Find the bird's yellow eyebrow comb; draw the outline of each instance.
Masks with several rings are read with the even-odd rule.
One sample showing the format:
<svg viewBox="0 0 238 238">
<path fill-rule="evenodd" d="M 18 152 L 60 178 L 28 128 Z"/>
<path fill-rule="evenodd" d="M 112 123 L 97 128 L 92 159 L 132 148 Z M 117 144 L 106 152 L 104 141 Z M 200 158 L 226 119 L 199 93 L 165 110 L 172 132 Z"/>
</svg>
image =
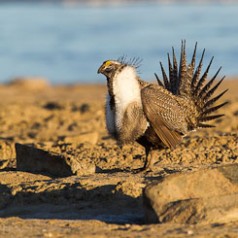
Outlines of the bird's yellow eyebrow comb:
<svg viewBox="0 0 238 238">
<path fill-rule="evenodd" d="M 111 61 L 109 60 L 104 63 L 105 66 L 109 66 L 111 63 Z"/>
</svg>

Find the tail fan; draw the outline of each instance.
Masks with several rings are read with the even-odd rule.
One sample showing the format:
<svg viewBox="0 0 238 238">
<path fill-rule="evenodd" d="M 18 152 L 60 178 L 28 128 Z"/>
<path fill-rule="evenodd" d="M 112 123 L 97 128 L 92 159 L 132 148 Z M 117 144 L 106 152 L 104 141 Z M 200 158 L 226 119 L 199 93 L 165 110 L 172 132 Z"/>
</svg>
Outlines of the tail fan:
<svg viewBox="0 0 238 238">
<path fill-rule="evenodd" d="M 161 62 L 160 63 L 162 73 L 163 77 L 163 81 L 159 79 L 158 75 L 156 73 L 155 75 L 159 85 L 165 88 L 173 94 L 180 96 L 185 97 L 189 100 L 194 104 L 197 110 L 198 114 L 196 125 L 193 125 L 193 127 L 201 127 L 205 128 L 214 127 L 213 125 L 203 123 L 209 121 L 214 120 L 225 115 L 222 114 L 212 114 L 219 109 L 226 105 L 229 102 L 224 102 L 218 105 L 213 105 L 228 91 L 226 90 L 222 91 L 221 93 L 214 97 L 211 96 L 215 93 L 225 77 L 221 79 L 214 85 L 216 79 L 221 70 L 221 66 L 217 71 L 213 77 L 208 81 L 208 74 L 214 58 L 213 56 L 210 61 L 203 74 L 202 73 L 203 60 L 205 53 L 205 48 L 203 51 L 199 62 L 197 67 L 195 68 L 197 48 L 197 42 L 195 45 L 191 61 L 188 65 L 187 63 L 186 54 L 186 41 L 182 40 L 181 44 L 181 48 L 179 68 L 178 69 L 178 65 L 174 50 L 172 47 L 172 61 L 168 53 L 168 58 L 169 78 L 167 75 Z"/>
</svg>

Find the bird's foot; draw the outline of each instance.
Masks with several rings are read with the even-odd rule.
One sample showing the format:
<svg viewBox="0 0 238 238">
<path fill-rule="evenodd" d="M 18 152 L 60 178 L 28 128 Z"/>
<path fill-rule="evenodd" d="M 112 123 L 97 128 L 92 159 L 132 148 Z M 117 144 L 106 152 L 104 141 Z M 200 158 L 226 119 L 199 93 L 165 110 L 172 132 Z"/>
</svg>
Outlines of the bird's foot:
<svg viewBox="0 0 238 238">
<path fill-rule="evenodd" d="M 149 150 L 146 154 L 146 159 L 143 167 L 133 170 L 133 173 L 137 174 L 141 173 L 146 174 L 153 171 L 153 169 L 152 169 L 155 162 L 157 162 L 157 158 L 158 159 L 156 155 L 157 155 L 156 152 L 157 154 L 156 150 Z"/>
</svg>

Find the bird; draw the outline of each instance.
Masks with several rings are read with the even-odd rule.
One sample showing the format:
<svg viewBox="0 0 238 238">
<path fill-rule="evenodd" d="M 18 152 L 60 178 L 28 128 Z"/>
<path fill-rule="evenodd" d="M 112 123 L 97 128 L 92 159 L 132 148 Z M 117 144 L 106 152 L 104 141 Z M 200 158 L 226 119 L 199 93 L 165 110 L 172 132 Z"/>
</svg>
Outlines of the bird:
<svg viewBox="0 0 238 238">
<path fill-rule="evenodd" d="M 147 171 L 152 169 L 152 162 L 155 158 L 155 151 L 165 148 L 174 149 L 182 142 L 184 136 L 200 128 L 210 128 L 216 126 L 206 123 L 224 116 L 224 114 L 216 114 L 216 111 L 227 104 L 229 102 L 216 103 L 227 91 L 227 89 L 214 96 L 215 93 L 226 76 L 222 77 L 219 81 L 215 81 L 221 69 L 221 66 L 210 80 L 208 74 L 214 58 L 213 56 L 204 71 L 202 72 L 203 61 L 205 53 L 205 48 L 196 67 L 197 43 L 196 41 L 190 63 L 187 63 L 186 48 L 186 40 L 181 40 L 180 61 L 178 63 L 174 48 L 172 46 L 172 59 L 168 52 L 168 73 L 166 73 L 163 65 L 160 61 L 160 66 L 163 80 L 155 73 L 157 83 L 147 82 L 141 79 L 138 72 L 141 62 L 138 58 L 126 59 L 125 57 L 121 57 L 116 60 L 105 60 L 99 68 L 98 72 L 106 77 L 108 91 L 106 97 L 105 109 L 106 125 L 109 134 L 118 141 L 120 145 L 136 142 L 143 146 L 145 150 L 145 161 L 141 171 Z"/>
</svg>

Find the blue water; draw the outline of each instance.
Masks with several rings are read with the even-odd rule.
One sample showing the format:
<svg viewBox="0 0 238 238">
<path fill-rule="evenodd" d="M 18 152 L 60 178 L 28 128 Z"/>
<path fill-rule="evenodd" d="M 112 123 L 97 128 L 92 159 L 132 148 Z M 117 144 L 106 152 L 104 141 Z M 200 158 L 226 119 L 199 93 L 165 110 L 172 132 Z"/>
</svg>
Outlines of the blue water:
<svg viewBox="0 0 238 238">
<path fill-rule="evenodd" d="M 149 80 L 154 78 L 153 72 L 160 73 L 159 66 L 159 61 L 166 63 L 166 56 L 173 45 L 176 49 L 176 53 L 179 53 L 181 39 L 187 39 L 187 56 L 191 56 L 195 42 L 198 41 L 198 55 L 201 55 L 202 48 L 206 48 L 206 63 L 214 54 L 215 58 L 211 71 L 212 75 L 219 66 L 224 66 L 221 75 L 238 75 L 238 5 L 175 5 L 141 4 L 132 5 L 92 7 L 80 5 L 69 6 L 57 4 L 25 4 L 15 3 L 13 4 L 0 4 L 0 82 L 5 82 L 17 76 L 34 75 L 46 77 L 53 83 L 98 82 L 102 84 L 105 80 L 103 76 L 96 73 L 99 66 L 106 59 L 116 59 L 123 55 L 130 57 L 139 57 L 143 59 L 142 65 L 140 69 L 141 77 Z"/>
</svg>

